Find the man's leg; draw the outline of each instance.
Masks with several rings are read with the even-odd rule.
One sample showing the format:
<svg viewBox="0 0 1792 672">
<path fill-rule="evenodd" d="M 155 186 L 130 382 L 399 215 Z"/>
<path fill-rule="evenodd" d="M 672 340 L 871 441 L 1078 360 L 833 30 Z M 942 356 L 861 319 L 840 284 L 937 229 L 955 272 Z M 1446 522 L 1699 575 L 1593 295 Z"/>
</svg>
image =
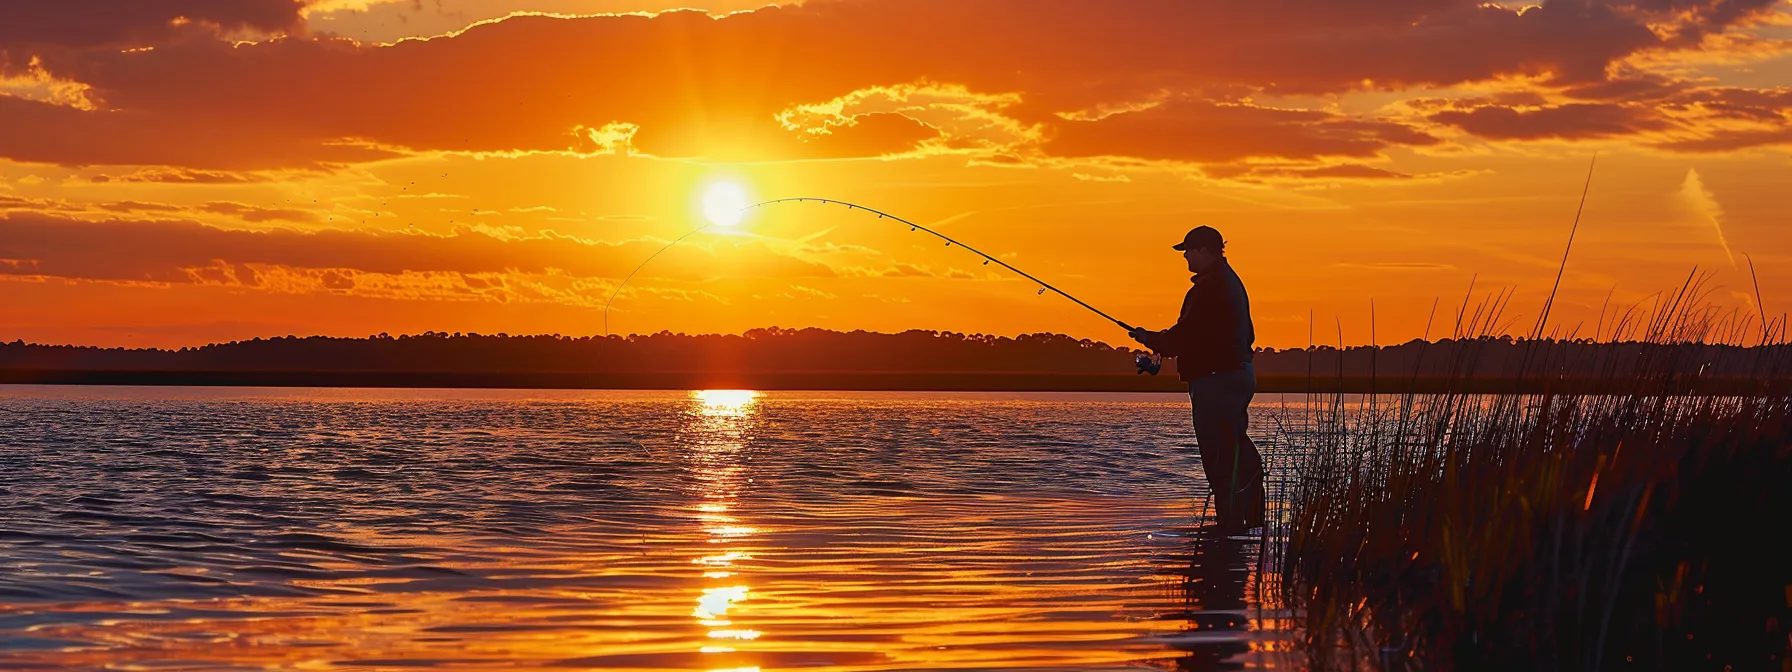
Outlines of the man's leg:
<svg viewBox="0 0 1792 672">
<path fill-rule="evenodd" d="M 1216 518 L 1222 525 L 1231 525 L 1239 513 L 1233 505 L 1233 479 L 1237 432 L 1234 428 L 1233 414 L 1227 401 L 1222 379 L 1223 374 L 1207 376 L 1190 382 L 1190 393 L 1194 428 L 1204 471 L 1214 502 Z"/>
<path fill-rule="evenodd" d="M 1217 516 L 1223 525 L 1242 527 L 1261 526 L 1264 505 L 1263 468 L 1261 456 L 1247 434 L 1249 406 L 1255 391 L 1254 371 L 1248 365 L 1242 370 L 1212 375 L 1190 383 L 1195 429 L 1203 460 L 1203 467 L 1214 496 Z"/>
<path fill-rule="evenodd" d="M 1259 527 L 1264 524 L 1265 490 L 1265 471 L 1261 455 L 1248 435 L 1250 401 L 1254 398 L 1255 386 L 1254 370 L 1248 363 L 1243 370 L 1234 374 L 1236 381 L 1233 386 L 1235 403 L 1234 412 L 1235 445 L 1238 452 L 1233 464 L 1237 471 L 1232 481 L 1242 501 L 1238 502 L 1238 513 L 1245 527 Z"/>
</svg>

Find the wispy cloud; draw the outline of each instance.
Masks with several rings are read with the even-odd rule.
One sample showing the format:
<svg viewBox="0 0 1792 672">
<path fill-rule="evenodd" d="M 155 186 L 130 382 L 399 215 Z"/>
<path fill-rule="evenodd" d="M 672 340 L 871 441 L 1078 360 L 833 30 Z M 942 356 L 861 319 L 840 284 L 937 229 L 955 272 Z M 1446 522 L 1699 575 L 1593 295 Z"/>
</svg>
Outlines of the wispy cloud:
<svg viewBox="0 0 1792 672">
<path fill-rule="evenodd" d="M 1681 203 L 1691 211 L 1701 224 L 1709 224 L 1719 245 L 1733 269 L 1738 267 L 1723 227 L 1724 210 L 1709 189 L 1705 186 L 1696 169 L 1689 169 L 1676 196 Z"/>
<path fill-rule="evenodd" d="M 1334 267 L 1360 269 L 1402 271 L 1422 271 L 1453 270 L 1457 267 L 1450 264 L 1430 262 L 1340 262 L 1332 264 Z"/>
</svg>

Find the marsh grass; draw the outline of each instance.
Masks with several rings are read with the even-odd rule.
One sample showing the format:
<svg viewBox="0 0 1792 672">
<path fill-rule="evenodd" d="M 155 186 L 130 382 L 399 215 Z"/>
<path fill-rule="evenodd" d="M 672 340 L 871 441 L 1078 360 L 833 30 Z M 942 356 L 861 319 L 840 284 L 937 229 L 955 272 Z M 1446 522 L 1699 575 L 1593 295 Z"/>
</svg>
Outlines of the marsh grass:
<svg viewBox="0 0 1792 672">
<path fill-rule="evenodd" d="M 1756 322 L 1743 313 L 1709 308 L 1705 276 L 1695 274 L 1678 288 L 1595 326 L 1600 355 L 1565 358 L 1553 345 L 1574 335 L 1533 333 L 1524 371 L 1542 393 L 1492 396 L 1455 393 L 1311 397 L 1285 439 L 1303 448 L 1300 463 L 1286 484 L 1275 563 L 1282 602 L 1293 608 L 1297 643 L 1313 669 L 1483 670 L 1787 670 L 1792 608 L 1792 398 L 1784 384 L 1792 371 L 1784 320 Z M 1726 396 L 1698 391 L 1714 351 L 1745 345 L 1753 363 L 1752 393 Z M 1454 326 L 1458 339 L 1501 330 L 1509 293 L 1459 308 Z M 1555 392 L 1551 382 L 1590 374 L 1621 384 L 1626 393 L 1595 395 Z M 1450 352 L 1453 381 L 1473 379 L 1473 348 Z M 1638 361 L 1636 344 L 1655 345 Z"/>
</svg>

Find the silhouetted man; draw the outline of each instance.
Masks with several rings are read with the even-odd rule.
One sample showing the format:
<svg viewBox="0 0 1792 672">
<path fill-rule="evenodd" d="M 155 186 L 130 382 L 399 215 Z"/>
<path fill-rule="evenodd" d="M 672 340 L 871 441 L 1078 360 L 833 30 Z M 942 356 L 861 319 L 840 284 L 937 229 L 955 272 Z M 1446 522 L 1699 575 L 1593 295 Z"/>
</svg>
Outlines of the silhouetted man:
<svg viewBox="0 0 1792 672">
<path fill-rule="evenodd" d="M 1262 458 L 1247 435 L 1248 407 L 1256 389 L 1252 363 L 1254 334 L 1245 287 L 1224 256 L 1225 242 L 1217 230 L 1203 225 L 1188 232 L 1182 243 L 1172 246 L 1183 253 L 1189 271 L 1196 273 L 1185 297 L 1177 323 L 1169 329 L 1154 332 L 1140 328 L 1130 333 L 1134 339 L 1162 356 L 1175 357 L 1180 379 L 1188 383 L 1193 412 L 1193 423 L 1206 477 L 1212 490 L 1219 524 L 1232 530 L 1262 526 L 1264 499 Z"/>
</svg>

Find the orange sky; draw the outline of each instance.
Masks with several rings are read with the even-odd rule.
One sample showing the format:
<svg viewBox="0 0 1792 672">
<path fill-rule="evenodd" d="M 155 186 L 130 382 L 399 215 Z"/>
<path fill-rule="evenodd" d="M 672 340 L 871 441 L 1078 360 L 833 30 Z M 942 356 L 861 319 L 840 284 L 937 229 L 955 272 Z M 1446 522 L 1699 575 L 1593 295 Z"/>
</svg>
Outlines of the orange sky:
<svg viewBox="0 0 1792 672">
<path fill-rule="evenodd" d="M 1433 302 L 1513 289 L 1513 331 L 1527 331 L 1555 275 L 1590 157 L 1599 163 L 1553 321 L 1589 334 L 1605 299 L 1625 307 L 1681 282 L 1695 267 L 1715 272 L 1712 303 L 1752 313 L 1751 255 L 1769 314 L 1792 310 L 1792 231 L 1786 226 L 1792 177 L 1792 3 L 1776 0 L 1577 0 L 1530 6 L 1461 0 L 1210 2 L 1183 0 L 822 0 L 753 9 L 759 2 L 710 1 L 707 15 L 645 0 L 174 0 L 73 0 L 0 6 L 0 341 L 175 346 L 274 335 L 446 332 L 601 334 L 601 305 L 623 275 L 667 241 L 701 225 L 699 194 L 714 181 L 735 181 L 757 198 L 816 196 L 853 201 L 933 224 L 1133 323 L 1160 328 L 1172 321 L 1188 278 L 1170 244 L 1198 223 L 1220 228 L 1251 293 L 1261 346 L 1306 345 L 1311 314 L 1322 342 L 1368 342 L 1372 300 L 1379 342 L 1419 337 Z M 1014 333 L 1050 331 L 1124 343 L 1117 327 L 961 252 L 872 217 L 813 205 L 782 205 L 754 213 L 737 232 L 695 235 L 648 266 L 618 297 L 610 321 L 615 332 L 734 332 L 764 326 Z"/>
</svg>

